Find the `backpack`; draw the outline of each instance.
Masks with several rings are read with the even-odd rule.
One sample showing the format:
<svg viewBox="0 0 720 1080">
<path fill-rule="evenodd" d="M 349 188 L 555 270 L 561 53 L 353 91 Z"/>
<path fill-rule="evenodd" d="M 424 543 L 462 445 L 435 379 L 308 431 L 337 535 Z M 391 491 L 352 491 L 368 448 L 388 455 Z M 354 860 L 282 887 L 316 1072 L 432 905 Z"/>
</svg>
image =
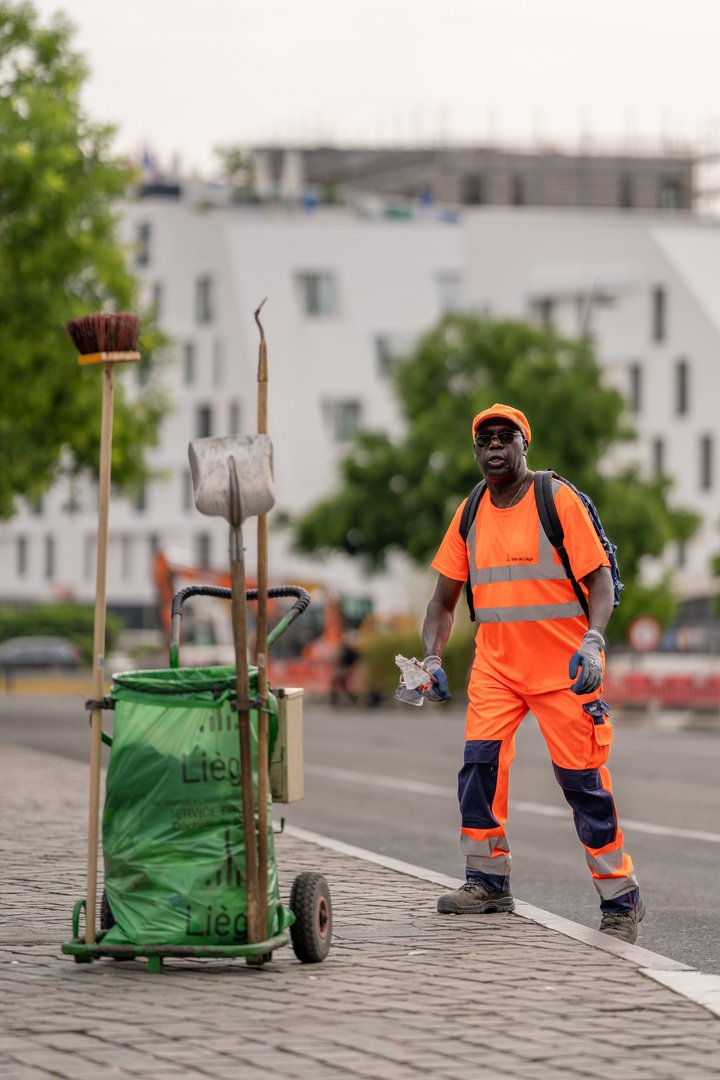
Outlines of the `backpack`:
<svg viewBox="0 0 720 1080">
<path fill-rule="evenodd" d="M 563 543 L 564 533 L 554 502 L 551 480 L 556 479 L 567 486 L 579 497 L 586 509 L 590 520 L 602 544 L 610 565 L 614 591 L 614 608 L 618 606 L 621 592 L 625 587 L 621 581 L 616 556 L 617 546 L 611 543 L 604 532 L 598 513 L 591 499 L 577 489 L 568 481 L 551 470 L 537 470 L 534 475 L 533 487 L 540 522 L 548 539 L 558 552 L 563 566 L 586 616 L 589 614 L 587 601 L 581 587 L 572 573 L 568 556 Z M 481 480 L 469 495 L 460 520 L 459 531 L 462 538 L 465 542 L 472 523 L 476 517 L 480 501 L 487 487 L 486 480 Z M 470 579 L 468 575 L 466 594 L 471 620 L 476 622 Z"/>
</svg>

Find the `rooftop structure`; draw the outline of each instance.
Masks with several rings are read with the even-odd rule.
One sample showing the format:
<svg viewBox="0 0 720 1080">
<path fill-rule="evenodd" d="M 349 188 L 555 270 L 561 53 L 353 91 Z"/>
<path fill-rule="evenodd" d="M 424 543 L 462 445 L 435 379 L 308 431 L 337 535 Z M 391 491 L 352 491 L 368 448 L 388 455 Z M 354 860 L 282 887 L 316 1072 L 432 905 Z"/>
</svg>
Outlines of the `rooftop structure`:
<svg viewBox="0 0 720 1080">
<path fill-rule="evenodd" d="M 624 211 L 691 211 L 694 207 L 694 159 L 686 150 L 648 153 L 563 152 L 555 150 L 522 151 L 491 146 L 396 149 L 308 148 L 255 148 L 250 152 L 257 191 L 262 196 L 300 195 L 309 188 L 314 188 L 323 202 L 338 201 L 352 192 L 370 192 L 408 200 L 423 200 L 463 206 L 504 205 L 618 209 Z"/>
</svg>

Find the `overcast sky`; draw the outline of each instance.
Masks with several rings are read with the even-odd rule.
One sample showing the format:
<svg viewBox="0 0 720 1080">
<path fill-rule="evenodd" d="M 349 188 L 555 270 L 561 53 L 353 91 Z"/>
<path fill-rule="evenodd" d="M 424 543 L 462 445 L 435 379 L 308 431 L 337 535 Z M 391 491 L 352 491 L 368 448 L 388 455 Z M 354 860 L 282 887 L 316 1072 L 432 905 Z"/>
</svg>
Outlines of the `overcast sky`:
<svg viewBox="0 0 720 1080">
<path fill-rule="evenodd" d="M 76 42 L 92 69 L 83 99 L 91 117 L 118 125 L 117 149 L 136 153 L 146 143 L 164 164 L 177 154 L 184 169 L 213 170 L 215 145 L 274 141 L 351 143 L 504 141 L 575 145 L 583 135 L 623 143 L 630 139 L 686 138 L 696 143 L 714 129 L 720 137 L 720 3 L 716 0 L 594 0 L 317 0 L 33 0 L 44 17 L 62 9 L 77 27 Z"/>
</svg>

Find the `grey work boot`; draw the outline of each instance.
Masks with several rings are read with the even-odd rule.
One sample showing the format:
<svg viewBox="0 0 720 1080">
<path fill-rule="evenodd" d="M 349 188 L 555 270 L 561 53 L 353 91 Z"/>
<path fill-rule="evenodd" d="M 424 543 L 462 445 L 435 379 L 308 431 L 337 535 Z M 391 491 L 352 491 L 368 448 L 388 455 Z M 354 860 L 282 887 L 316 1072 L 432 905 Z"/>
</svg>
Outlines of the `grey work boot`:
<svg viewBox="0 0 720 1080">
<path fill-rule="evenodd" d="M 501 891 L 493 891 L 480 883 L 468 880 L 463 886 L 456 890 L 440 897 L 437 903 L 437 911 L 446 914 L 480 914 L 496 912 L 514 912 L 514 903 L 512 894 L 509 890 Z"/>
<path fill-rule="evenodd" d="M 600 931 L 628 943 L 633 943 L 637 940 L 638 925 L 645 915 L 645 906 L 643 901 L 640 897 L 635 908 L 623 911 L 610 911 L 603 913 Z"/>
</svg>

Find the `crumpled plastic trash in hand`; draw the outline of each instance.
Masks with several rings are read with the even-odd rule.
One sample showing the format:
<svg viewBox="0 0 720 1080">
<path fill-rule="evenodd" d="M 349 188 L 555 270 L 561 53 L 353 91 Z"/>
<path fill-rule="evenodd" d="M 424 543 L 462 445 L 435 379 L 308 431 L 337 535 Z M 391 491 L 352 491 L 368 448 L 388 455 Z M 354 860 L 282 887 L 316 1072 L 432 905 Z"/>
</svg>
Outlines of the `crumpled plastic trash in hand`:
<svg viewBox="0 0 720 1080">
<path fill-rule="evenodd" d="M 394 696 L 398 700 L 417 706 L 422 706 L 425 699 L 423 695 L 434 683 L 432 676 L 426 671 L 421 662 L 414 657 L 409 659 L 399 654 L 394 659 L 401 672 L 400 682 Z"/>
</svg>

